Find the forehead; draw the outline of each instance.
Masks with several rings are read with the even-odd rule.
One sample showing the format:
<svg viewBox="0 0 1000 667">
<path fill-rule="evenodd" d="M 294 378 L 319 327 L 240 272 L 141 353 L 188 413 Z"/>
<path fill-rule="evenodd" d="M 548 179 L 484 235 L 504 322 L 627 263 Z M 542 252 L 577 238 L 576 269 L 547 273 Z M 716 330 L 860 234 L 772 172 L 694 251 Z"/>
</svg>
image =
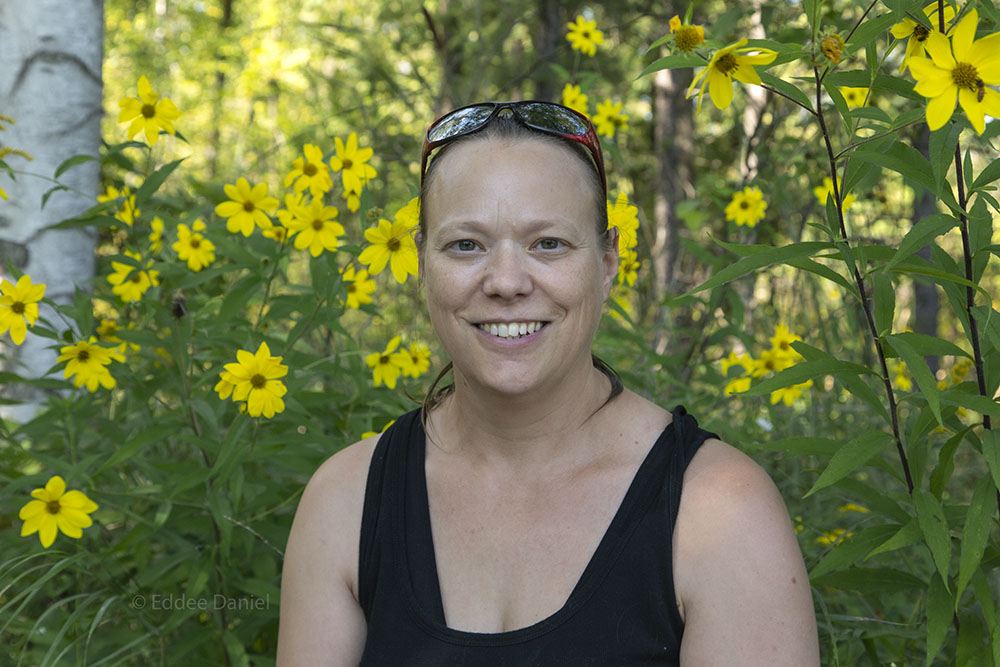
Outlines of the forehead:
<svg viewBox="0 0 1000 667">
<path fill-rule="evenodd" d="M 457 144 L 441 155 L 425 196 L 425 213 L 429 232 L 446 225 L 463 222 L 562 220 L 592 227 L 594 223 L 594 191 L 587 165 L 569 149 L 551 141 L 526 138 L 509 139 L 487 138 L 467 140 Z"/>
</svg>

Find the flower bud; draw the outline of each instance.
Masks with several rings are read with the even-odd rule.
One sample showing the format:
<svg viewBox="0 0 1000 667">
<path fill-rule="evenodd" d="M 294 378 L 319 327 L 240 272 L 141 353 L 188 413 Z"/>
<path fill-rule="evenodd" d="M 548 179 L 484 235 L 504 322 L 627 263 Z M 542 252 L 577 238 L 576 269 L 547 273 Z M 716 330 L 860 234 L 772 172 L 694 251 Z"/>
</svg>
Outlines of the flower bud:
<svg viewBox="0 0 1000 667">
<path fill-rule="evenodd" d="M 844 39 L 837 33 L 833 33 L 824 37 L 821 43 L 821 49 L 825 57 L 830 61 L 835 64 L 839 63 L 842 57 L 844 49 Z"/>
</svg>

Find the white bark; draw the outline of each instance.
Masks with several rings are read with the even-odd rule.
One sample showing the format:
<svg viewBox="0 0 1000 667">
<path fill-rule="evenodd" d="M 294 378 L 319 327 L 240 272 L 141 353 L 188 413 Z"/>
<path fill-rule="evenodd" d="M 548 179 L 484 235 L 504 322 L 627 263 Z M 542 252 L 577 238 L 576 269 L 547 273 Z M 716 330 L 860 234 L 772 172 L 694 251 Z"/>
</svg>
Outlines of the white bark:
<svg viewBox="0 0 1000 667">
<path fill-rule="evenodd" d="M 74 155 L 99 155 L 102 110 L 103 0 L 0 0 L 0 113 L 17 121 L 0 134 L 0 143 L 27 151 L 35 158 L 31 163 L 14 156 L 7 157 L 9 166 L 50 178 L 61 163 Z M 76 215 L 95 204 L 99 178 L 99 163 L 92 161 L 74 167 L 62 175 L 60 181 L 84 194 L 62 191 L 52 195 L 42 210 L 41 197 L 53 184 L 48 180 L 20 174 L 14 182 L 0 172 L 0 186 L 9 194 L 9 201 L 0 200 L 0 277 L 11 280 L 5 265 L 8 260 L 31 277 L 33 283 L 47 284 L 46 296 L 59 303 L 71 303 L 75 285 L 87 289 L 94 274 L 96 235 L 90 230 L 44 231 L 47 226 Z M 7 335 L 0 337 L 0 351 L 8 357 L 6 367 L 25 377 L 41 377 L 55 362 L 57 351 L 49 348 L 52 341 L 32 335 L 30 328 L 24 344 L 15 347 Z M 36 413 L 44 397 L 22 385 L 0 388 L 0 393 L 27 401 L 19 406 L 0 406 L 0 415 L 21 422 Z M 55 323 L 52 311 L 43 307 L 42 316 Z"/>
</svg>

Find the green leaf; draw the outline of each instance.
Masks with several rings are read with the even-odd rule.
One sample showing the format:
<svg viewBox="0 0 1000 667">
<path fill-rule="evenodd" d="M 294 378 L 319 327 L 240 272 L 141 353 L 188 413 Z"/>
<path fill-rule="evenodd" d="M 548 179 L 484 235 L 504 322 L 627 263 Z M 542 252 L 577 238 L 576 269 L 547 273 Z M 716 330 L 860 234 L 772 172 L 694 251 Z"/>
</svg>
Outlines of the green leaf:
<svg viewBox="0 0 1000 667">
<path fill-rule="evenodd" d="M 997 489 L 991 477 L 984 475 L 976 486 L 968 510 L 962 535 L 956 598 L 960 597 L 977 569 L 983 557 L 993 522 L 992 512 Z"/>
<path fill-rule="evenodd" d="M 930 492 L 940 499 L 954 470 L 954 457 L 956 450 L 972 427 L 968 426 L 951 437 L 942 446 L 938 454 L 938 462 L 931 474 L 930 481 Z"/>
<path fill-rule="evenodd" d="M 704 60 L 693 54 L 683 53 L 679 53 L 657 59 L 645 67 L 636 79 L 659 70 L 666 69 L 703 66 L 706 64 Z"/>
<path fill-rule="evenodd" d="M 905 259 L 917 252 L 935 238 L 949 231 L 960 223 L 954 216 L 942 213 L 936 213 L 923 218 L 909 230 L 900 244 L 899 248 L 886 267 L 892 269 Z"/>
<path fill-rule="evenodd" d="M 851 35 L 845 46 L 848 52 L 852 52 L 873 42 L 892 26 L 896 21 L 892 14 L 884 14 L 867 20 L 861 23 L 857 30 Z"/>
<path fill-rule="evenodd" d="M 919 151 L 901 142 L 895 142 L 888 151 L 883 153 L 867 150 L 856 150 L 851 154 L 854 159 L 870 162 L 886 169 L 897 172 L 912 182 L 919 184 L 938 196 L 944 203 L 954 210 L 960 209 L 949 187 L 939 187 L 933 175 L 933 171 L 929 162 Z"/>
<path fill-rule="evenodd" d="M 836 271 L 824 265 L 810 259 L 804 258 L 803 259 L 793 260 L 785 262 L 787 265 L 813 273 L 842 286 L 851 294 L 856 295 L 857 291 L 853 283 Z"/>
<path fill-rule="evenodd" d="M 907 571 L 885 568 L 853 567 L 823 575 L 810 581 L 815 586 L 830 586 L 838 589 L 859 591 L 867 595 L 880 592 L 894 593 L 911 589 L 923 591 L 926 587 L 926 583 Z"/>
<path fill-rule="evenodd" d="M 1000 431 L 992 430 L 984 430 L 982 435 L 983 455 L 986 460 L 995 486 L 1000 489 Z"/>
<path fill-rule="evenodd" d="M 820 360 L 818 361 L 805 361 L 783 370 L 768 378 L 751 386 L 746 392 L 742 392 L 740 396 L 757 396 L 769 393 L 776 390 L 805 382 L 808 380 L 829 375 L 849 374 L 854 375 L 868 374 L 875 375 L 874 371 L 862 365 L 836 360 Z"/>
<path fill-rule="evenodd" d="M 181 158 L 163 166 L 147 177 L 136 193 L 136 203 L 148 200 L 160 187 L 166 179 L 186 158 Z"/>
<path fill-rule="evenodd" d="M 880 270 L 873 273 L 874 291 L 873 296 L 874 316 L 877 332 L 880 337 L 892 330 L 895 307 L 895 294 L 890 275 L 884 270 Z"/>
<path fill-rule="evenodd" d="M 816 455 L 827 456 L 833 456 L 842 445 L 842 441 L 816 437 L 794 437 L 777 440 L 754 443 L 748 446 L 755 451 L 779 451 L 798 456 Z"/>
<path fill-rule="evenodd" d="M 61 175 L 74 166 L 91 161 L 95 161 L 99 158 L 89 155 L 76 155 L 62 162 L 57 168 L 54 173 L 54 178 L 58 179 Z"/>
<path fill-rule="evenodd" d="M 885 542 L 892 535 L 897 532 L 897 526 L 891 525 L 880 525 L 864 529 L 840 542 L 829 551 L 809 573 L 810 579 L 817 577 L 852 564 L 859 560 L 878 545 Z"/>
<path fill-rule="evenodd" d="M 935 183 L 940 187 L 951 167 L 962 129 L 962 124 L 955 123 L 946 125 L 932 132 L 929 139 L 928 150 Z"/>
<path fill-rule="evenodd" d="M 804 497 L 808 497 L 817 491 L 833 484 L 864 465 L 892 441 L 892 436 L 888 433 L 881 431 L 869 431 L 843 445 L 832 458 L 828 465 Z"/>
<path fill-rule="evenodd" d="M 887 540 L 867 554 L 865 558 L 866 560 L 878 555 L 909 546 L 916 543 L 921 540 L 922 534 L 918 521 L 915 517 L 907 523 L 901 526 L 897 526 L 898 530 Z"/>
<path fill-rule="evenodd" d="M 937 498 L 924 489 L 915 489 L 913 493 L 913 499 L 920 527 L 926 543 L 929 548 L 938 571 L 946 582 L 949 570 L 951 555 L 951 539 L 949 535 L 947 522 L 941 505 Z"/>
<path fill-rule="evenodd" d="M 218 321 L 227 321 L 231 319 L 242 309 L 246 307 L 250 296 L 262 284 L 263 278 L 261 275 L 252 273 L 245 276 L 231 289 L 226 294 L 219 309 L 217 316 Z"/>
<path fill-rule="evenodd" d="M 996 419 L 1000 419 L 1000 404 L 994 400 L 976 393 L 972 393 L 959 387 L 953 387 L 940 393 L 941 402 L 954 405 L 959 405 L 966 408 L 983 414 L 987 414 Z"/>
<path fill-rule="evenodd" d="M 807 109 L 813 112 L 814 108 L 809 97 L 796 86 L 784 80 L 763 71 L 759 73 L 762 82 L 770 86 L 781 93 L 798 102 Z"/>
<path fill-rule="evenodd" d="M 986 166 L 974 180 L 971 188 L 969 194 L 984 187 L 986 185 L 1000 178 L 1000 159 L 995 159 Z"/>
<path fill-rule="evenodd" d="M 953 606 L 953 597 L 949 592 L 946 584 L 940 576 L 936 575 L 932 577 L 927 596 L 927 627 L 926 666 L 929 667 L 940 650 L 945 640 L 954 613 Z"/>
<path fill-rule="evenodd" d="M 943 421 L 940 410 L 940 399 L 935 377 L 924 358 L 910 343 L 908 339 L 898 335 L 890 335 L 885 337 L 886 341 L 905 362 L 909 373 L 914 377 L 922 393 L 939 424 L 943 426 Z"/>
<path fill-rule="evenodd" d="M 993 309 L 988 306 L 977 306 L 973 308 L 973 314 L 979 326 L 981 337 L 989 341 L 994 350 L 1000 351 L 1000 312 Z"/>
<path fill-rule="evenodd" d="M 177 424 L 160 424 L 152 426 L 126 441 L 119 449 L 112 454 L 97 471 L 101 472 L 129 459 L 138 453 L 143 448 L 156 441 L 160 441 L 177 432 Z"/>
<path fill-rule="evenodd" d="M 743 258 L 714 274 L 705 282 L 682 295 L 687 296 L 722 285 L 761 268 L 816 254 L 817 252 L 835 247 L 831 244 L 826 242 L 801 242 L 773 248 Z"/>
</svg>

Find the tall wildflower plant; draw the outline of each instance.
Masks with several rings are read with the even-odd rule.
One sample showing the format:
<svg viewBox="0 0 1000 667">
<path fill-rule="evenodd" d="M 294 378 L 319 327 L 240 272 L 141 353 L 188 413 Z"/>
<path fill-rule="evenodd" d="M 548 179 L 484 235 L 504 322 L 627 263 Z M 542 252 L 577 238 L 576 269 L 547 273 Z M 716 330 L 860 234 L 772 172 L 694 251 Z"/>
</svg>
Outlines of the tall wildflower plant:
<svg viewBox="0 0 1000 667">
<path fill-rule="evenodd" d="M 718 115 L 739 107 L 741 85 L 761 86 L 769 94 L 773 112 L 791 115 L 813 130 L 821 158 L 811 167 L 816 188 L 821 207 L 800 240 L 776 246 L 723 243 L 726 254 L 711 277 L 682 297 L 718 304 L 716 293 L 734 280 L 783 265 L 817 277 L 858 316 L 862 355 L 844 357 L 845 346 L 820 346 L 820 337 L 775 335 L 776 345 L 796 353 L 794 362 L 776 363 L 768 350 L 757 359 L 733 351 L 721 362 L 727 391 L 749 405 L 763 395 L 790 405 L 802 395 L 835 391 L 844 413 L 865 414 L 867 426 L 843 440 L 815 437 L 785 438 L 760 445 L 763 449 L 820 460 L 806 495 L 827 505 L 857 508 L 854 528 L 819 526 L 820 555 L 808 559 L 828 664 L 878 663 L 1000 665 L 1000 602 L 995 571 L 1000 559 L 997 524 L 1000 495 L 1000 438 L 993 426 L 1000 415 L 1000 319 L 995 294 L 987 289 L 999 251 L 991 225 L 1000 207 L 994 193 L 1000 165 L 994 145 L 1000 114 L 1000 17 L 992 6 L 886 0 L 863 4 L 852 23 L 830 22 L 849 11 L 847 3 L 806 0 L 801 4 L 809 29 L 804 44 L 715 34 L 707 27 L 703 46 L 680 41 L 675 29 L 653 45 L 670 51 L 650 63 L 643 75 L 665 68 L 695 68 L 691 91 L 701 115 Z M 893 246 L 873 241 L 868 234 L 865 195 L 887 181 L 890 188 L 932 193 L 935 211 L 905 226 Z M 908 332 L 896 304 L 899 287 L 916 282 L 935 284 L 960 324 L 955 337 Z M 841 613 L 833 604 L 839 593 L 862 597 L 867 612 Z M 963 369 L 956 380 L 931 370 L 930 358 Z M 927 155 L 911 145 L 913 131 L 930 131 Z M 956 480 L 956 464 L 970 473 Z M 888 480 L 882 489 L 871 483 L 875 478 Z M 714 105 L 700 105 L 706 92 Z M 759 375 L 763 364 L 776 372 Z"/>
</svg>

